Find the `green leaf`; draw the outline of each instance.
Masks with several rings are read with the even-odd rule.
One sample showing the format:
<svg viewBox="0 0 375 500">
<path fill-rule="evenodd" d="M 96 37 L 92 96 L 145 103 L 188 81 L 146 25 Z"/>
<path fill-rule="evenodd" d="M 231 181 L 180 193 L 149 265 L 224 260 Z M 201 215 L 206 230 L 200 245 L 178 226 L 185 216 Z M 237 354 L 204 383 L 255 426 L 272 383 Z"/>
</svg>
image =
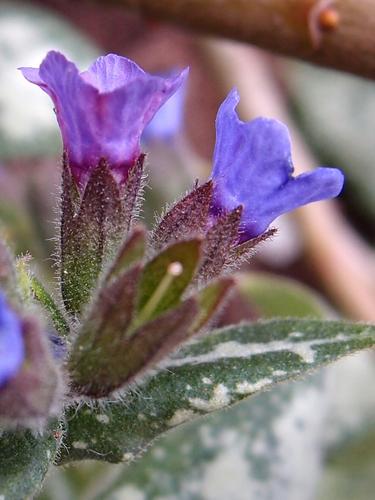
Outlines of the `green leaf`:
<svg viewBox="0 0 375 500">
<path fill-rule="evenodd" d="M 256 307 L 261 317 L 266 318 L 291 316 L 296 317 L 310 317 L 321 318 L 326 317 L 331 311 L 328 306 L 318 294 L 306 286 L 294 280 L 287 278 L 265 273 L 250 272 L 237 274 L 237 286 L 240 293 L 248 299 L 252 305 Z"/>
<path fill-rule="evenodd" d="M 61 311 L 51 296 L 47 291 L 43 285 L 35 276 L 31 276 L 30 281 L 31 288 L 35 298 L 44 308 L 49 315 L 50 318 L 57 331 L 63 336 L 68 335 L 69 331 L 69 326 Z"/>
<path fill-rule="evenodd" d="M 74 407 L 67 411 L 68 428 L 65 445 L 61 450 L 61 463 L 88 458 L 113 462 L 126 461 L 139 455 L 158 436 L 176 426 L 205 414 L 230 406 L 251 395 L 271 387 L 281 381 L 298 378 L 314 369 L 332 362 L 339 358 L 355 351 L 373 346 L 375 342 L 375 327 L 370 325 L 314 320 L 284 319 L 230 327 L 219 330 L 192 343 L 164 362 L 160 371 L 156 372 L 134 391 L 123 394 L 120 400 L 103 405 Z"/>
<path fill-rule="evenodd" d="M 44 478 L 55 456 L 57 450 L 58 438 L 55 432 L 59 433 L 59 429 L 58 424 L 54 424 L 41 435 L 34 434 L 29 431 L 5 432 L 0 436 L 0 498 L 7 500 L 17 500 L 31 497 L 38 492 L 41 487 Z"/>
<path fill-rule="evenodd" d="M 241 500 L 300 499 L 313 498 L 316 488 L 316 480 L 320 470 L 319 457 L 323 439 L 324 420 L 327 412 L 324 378 L 320 374 L 297 383 L 280 385 L 253 398 L 244 401 L 229 409 L 184 425 L 162 437 L 144 456 L 140 461 L 120 467 L 110 482 L 103 479 L 110 473 L 108 469 L 91 476 L 90 492 L 96 492 L 89 499 L 96 500 L 136 499 L 137 495 L 145 500 L 160 498 L 174 498 L 184 500 Z"/>
<path fill-rule="evenodd" d="M 178 304 L 183 293 L 191 281 L 195 273 L 200 258 L 201 240 L 196 239 L 180 242 L 172 245 L 152 259 L 145 267 L 141 279 L 138 308 L 140 312 L 148 304 L 150 300 L 158 291 L 159 287 L 168 275 L 170 265 L 176 263 L 181 264 L 182 268 L 180 273 L 170 280 L 166 290 L 163 290 L 162 296 L 153 309 L 151 314 L 145 319 L 150 320 L 165 311 L 172 308 Z"/>
</svg>

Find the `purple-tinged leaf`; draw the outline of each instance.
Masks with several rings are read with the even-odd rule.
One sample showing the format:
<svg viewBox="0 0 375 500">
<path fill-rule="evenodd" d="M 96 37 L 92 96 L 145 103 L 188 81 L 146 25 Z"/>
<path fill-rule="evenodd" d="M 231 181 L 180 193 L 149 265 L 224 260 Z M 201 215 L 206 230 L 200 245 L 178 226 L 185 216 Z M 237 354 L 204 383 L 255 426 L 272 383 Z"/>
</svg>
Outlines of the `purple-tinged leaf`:
<svg viewBox="0 0 375 500">
<path fill-rule="evenodd" d="M 83 385 L 75 379 L 73 385 L 75 392 L 97 398 L 107 396 L 115 390 L 131 382 L 174 350 L 192 335 L 191 327 L 196 317 L 198 310 L 195 299 L 189 299 L 176 308 L 163 314 L 154 320 L 140 327 L 133 336 L 122 341 L 113 352 L 111 359 L 106 363 L 102 363 L 98 366 L 92 366 L 92 377 Z"/>
<path fill-rule="evenodd" d="M 191 336 L 193 335 L 191 327 L 198 313 L 197 301 L 193 298 L 189 298 L 174 309 L 167 312 L 139 328 L 129 341 L 129 347 L 126 358 L 128 367 L 128 380 L 132 379 L 135 375 L 140 373 L 139 369 L 141 365 L 143 371 L 151 364 L 155 364 L 173 351 Z M 133 361 L 137 355 L 142 357 L 142 364 Z"/>
<path fill-rule="evenodd" d="M 240 293 L 237 285 L 232 290 L 229 298 L 222 313 L 215 324 L 215 328 L 220 328 L 226 326 L 236 325 L 245 322 L 253 322 L 260 319 L 262 316 L 257 306 L 247 297 Z"/>
<path fill-rule="evenodd" d="M 98 380 L 109 386 L 116 385 L 118 378 L 122 378 L 123 366 L 122 360 L 125 355 L 125 341 L 128 330 L 133 320 L 137 297 L 137 292 L 141 271 L 141 265 L 135 265 L 100 290 L 96 299 L 92 305 L 73 346 L 69 363 L 69 368 L 71 375 L 73 391 L 83 394 L 91 383 L 97 384 Z"/>
</svg>

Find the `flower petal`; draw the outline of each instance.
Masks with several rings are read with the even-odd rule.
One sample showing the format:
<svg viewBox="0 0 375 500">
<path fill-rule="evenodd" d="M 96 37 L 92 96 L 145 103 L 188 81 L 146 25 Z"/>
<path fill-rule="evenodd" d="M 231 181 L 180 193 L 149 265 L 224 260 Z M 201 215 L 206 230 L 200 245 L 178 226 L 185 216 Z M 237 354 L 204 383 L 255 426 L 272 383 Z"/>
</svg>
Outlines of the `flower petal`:
<svg viewBox="0 0 375 500">
<path fill-rule="evenodd" d="M 54 102 L 56 113 L 62 136 L 64 148 L 68 156 L 74 176 L 80 182 L 90 168 L 94 167 L 100 154 L 97 133 L 92 125 L 91 116 L 97 110 L 99 93 L 95 88 L 85 82 L 80 76 L 77 67 L 58 52 L 50 51 L 40 66 L 38 78 L 29 79 L 48 93 Z M 24 68 L 22 73 L 27 77 L 35 77 L 37 69 L 32 73 L 28 67 L 26 73 Z"/>
<path fill-rule="evenodd" d="M 140 153 L 140 138 L 145 128 L 158 110 L 178 89 L 186 77 L 186 71 L 176 76 L 168 79 L 145 75 L 112 92 L 100 95 L 100 111 L 92 118 L 92 122 L 101 138 L 101 156 L 109 159 L 111 163 L 117 170 L 121 169 L 123 163 L 133 164 Z"/>
<path fill-rule="evenodd" d="M 275 219 L 280 215 L 307 204 L 332 198 L 338 196 L 342 189 L 344 181 L 344 176 L 340 170 L 333 168 L 317 168 L 314 171 L 302 174 L 295 178 L 291 177 L 288 182 L 272 193 L 269 200 L 264 199 L 260 201 L 262 207 L 245 206 L 243 216 L 243 233 L 241 236 L 241 241 L 247 240 L 264 232 Z"/>
<path fill-rule="evenodd" d="M 88 70 L 81 73 L 81 75 L 85 81 L 89 83 L 99 90 L 101 93 L 110 92 L 129 83 L 130 82 L 139 77 L 145 76 L 145 72 L 135 63 L 127 58 L 112 54 L 107 54 L 109 55 L 99 57 L 89 68 Z"/>
<path fill-rule="evenodd" d="M 236 193 L 237 201 L 243 196 L 247 198 L 248 190 L 252 189 L 252 196 L 265 195 L 265 191 L 272 190 L 275 185 L 285 183 L 293 172 L 291 156 L 291 144 L 288 130 L 286 126 L 275 120 L 263 118 L 258 118 L 246 123 L 242 122 L 238 117 L 235 109 L 239 101 L 239 94 L 234 88 L 220 107 L 216 122 L 217 135 L 214 156 L 213 178 L 224 178 L 228 188 Z M 247 185 L 251 182 L 251 187 Z"/>
<path fill-rule="evenodd" d="M 10 378 L 16 374 L 24 359 L 24 347 L 21 320 L 18 317 L 9 307 L 4 296 L 0 291 L 0 388 Z"/>
<path fill-rule="evenodd" d="M 43 87 L 44 83 L 42 79 L 40 78 L 39 69 L 37 68 L 25 67 L 21 67 L 19 68 L 18 68 L 22 73 L 25 78 L 30 82 L 40 86 Z"/>
</svg>

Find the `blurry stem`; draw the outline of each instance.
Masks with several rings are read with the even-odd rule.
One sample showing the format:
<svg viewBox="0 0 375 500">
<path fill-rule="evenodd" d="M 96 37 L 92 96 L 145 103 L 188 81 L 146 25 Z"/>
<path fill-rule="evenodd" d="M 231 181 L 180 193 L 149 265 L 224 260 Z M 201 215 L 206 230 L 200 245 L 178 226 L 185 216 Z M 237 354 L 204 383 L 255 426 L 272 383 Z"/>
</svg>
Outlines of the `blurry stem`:
<svg viewBox="0 0 375 500">
<path fill-rule="evenodd" d="M 375 22 L 375 0 L 187 0 L 112 0 L 108 2 L 120 5 L 150 17 L 173 22 L 200 32 L 244 41 L 275 52 L 307 60 L 322 65 L 354 73 L 371 78 L 375 78 L 375 46 L 374 42 Z M 108 4 L 103 0 L 96 0 L 97 3 Z"/>
<path fill-rule="evenodd" d="M 327 201 L 306 206 L 293 213 L 299 225 L 306 247 L 307 261 L 336 303 L 353 318 L 362 320 L 375 321 L 375 255 L 371 249 L 349 225 L 339 211 L 335 201 Z M 245 120 L 258 115 L 263 115 L 278 118 L 288 125 L 292 138 L 294 163 L 296 167 L 296 175 L 316 167 L 317 162 L 290 118 L 284 97 L 275 81 L 269 60 L 262 52 L 237 43 L 227 42 L 204 41 L 201 48 L 212 65 L 218 80 L 222 82 L 223 89 L 226 93 L 233 85 L 238 87 L 241 97 L 239 112 Z"/>
</svg>

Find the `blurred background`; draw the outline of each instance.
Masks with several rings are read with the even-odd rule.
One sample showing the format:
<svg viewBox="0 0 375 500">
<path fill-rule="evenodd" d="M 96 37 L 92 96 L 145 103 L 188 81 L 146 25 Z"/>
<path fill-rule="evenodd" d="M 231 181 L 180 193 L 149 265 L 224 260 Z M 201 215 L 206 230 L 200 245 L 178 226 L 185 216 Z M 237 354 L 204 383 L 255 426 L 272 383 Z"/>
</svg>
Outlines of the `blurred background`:
<svg viewBox="0 0 375 500">
<path fill-rule="evenodd" d="M 192 34 L 176 27 L 128 13 L 124 8 L 101 3 L 47 0 L 30 2 L 0 1 L 0 224 L 19 255 L 31 253 L 39 273 L 52 278 L 50 254 L 54 251 L 53 235 L 57 218 L 61 148 L 59 133 L 48 97 L 24 80 L 16 68 L 20 66 L 38 66 L 49 49 L 61 50 L 83 70 L 99 55 L 112 52 L 129 57 L 149 72 L 164 73 L 189 65 L 190 75 L 187 86 L 160 111 L 144 135 L 144 148 L 148 153 L 148 184 L 143 215 L 150 227 L 165 203 L 176 200 L 199 179 L 203 181 L 209 174 L 215 138 L 214 122 L 218 106 L 232 87 L 238 87 L 241 97 L 239 112 L 244 121 L 260 115 L 278 118 L 287 123 L 292 137 L 295 169 L 298 174 L 319 165 L 336 166 L 345 171 L 346 187 L 339 200 L 310 205 L 276 221 L 279 232 L 273 241 L 265 243 L 249 265 L 238 274 L 238 289 L 220 323 L 274 316 L 343 317 L 375 322 L 375 164 L 375 85 L 371 81 L 279 57 L 244 44 Z M 375 395 L 371 388 L 375 379 L 375 357 L 369 351 L 343 361 L 299 383 L 283 385 L 216 416 L 178 429 L 158 442 L 138 464 L 109 466 L 93 463 L 82 463 L 51 473 L 40 499 L 152 499 L 215 500 L 219 499 L 296 500 L 369 500 L 375 488 Z"/>
</svg>

